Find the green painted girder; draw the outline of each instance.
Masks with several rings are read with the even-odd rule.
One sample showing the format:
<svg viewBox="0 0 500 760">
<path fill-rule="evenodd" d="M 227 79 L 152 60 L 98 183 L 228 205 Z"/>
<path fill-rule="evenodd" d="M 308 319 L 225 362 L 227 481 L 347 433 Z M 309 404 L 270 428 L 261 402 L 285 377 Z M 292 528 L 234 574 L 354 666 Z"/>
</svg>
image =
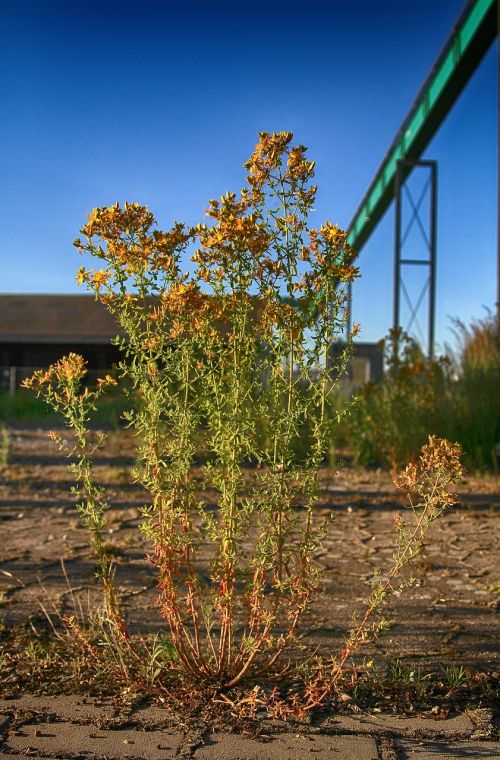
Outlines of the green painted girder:
<svg viewBox="0 0 500 760">
<path fill-rule="evenodd" d="M 348 228 L 348 240 L 358 255 L 394 198 L 394 185 L 397 163 L 400 159 L 415 160 L 419 158 L 445 118 L 495 38 L 497 33 L 497 0 L 471 0 L 459 18 L 444 48 L 419 92 L 407 116 L 399 130 Z"/>
</svg>

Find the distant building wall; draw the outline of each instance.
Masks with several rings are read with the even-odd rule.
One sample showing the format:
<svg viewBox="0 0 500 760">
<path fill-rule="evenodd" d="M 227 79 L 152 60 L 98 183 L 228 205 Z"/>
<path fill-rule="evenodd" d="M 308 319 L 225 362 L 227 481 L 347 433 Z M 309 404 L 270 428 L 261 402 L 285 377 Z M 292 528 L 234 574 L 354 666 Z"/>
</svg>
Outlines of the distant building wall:
<svg viewBox="0 0 500 760">
<path fill-rule="evenodd" d="M 0 389 L 12 389 L 35 369 L 47 367 L 64 355 L 72 351 L 83 355 L 87 361 L 90 376 L 99 374 L 120 360 L 120 353 L 116 346 L 111 344 L 111 339 L 120 331 L 112 314 L 92 296 L 80 295 L 0 295 Z M 348 379 L 355 387 L 368 382 L 381 380 L 383 375 L 383 350 L 381 344 L 356 342 L 353 346 L 353 356 L 348 367 Z M 340 343 L 333 347 L 330 356 L 330 367 L 334 368 L 345 346 Z"/>
<path fill-rule="evenodd" d="M 72 351 L 80 354 L 87 360 L 90 377 L 109 368 L 120 359 L 119 350 L 110 341 L 118 332 L 118 327 L 112 315 L 93 296 L 67 295 L 0 295 L 0 388 L 13 390 L 28 375 L 35 369 L 47 367 L 64 355 Z"/>
<path fill-rule="evenodd" d="M 378 382 L 382 380 L 384 372 L 384 363 L 383 348 L 381 343 L 369 343 L 353 342 L 353 354 L 347 366 L 347 375 L 345 379 L 350 382 L 354 386 L 359 386 L 371 382 Z M 345 343 L 338 342 L 332 349 L 330 355 L 330 363 L 334 370 L 345 348 Z"/>
</svg>

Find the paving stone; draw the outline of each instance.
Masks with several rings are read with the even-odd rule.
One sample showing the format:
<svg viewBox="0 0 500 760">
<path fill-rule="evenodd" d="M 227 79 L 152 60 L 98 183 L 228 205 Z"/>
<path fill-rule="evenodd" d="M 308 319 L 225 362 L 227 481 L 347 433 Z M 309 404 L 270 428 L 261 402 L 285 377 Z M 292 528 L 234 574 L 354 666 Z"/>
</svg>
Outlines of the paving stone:
<svg viewBox="0 0 500 760">
<path fill-rule="evenodd" d="M 131 712 L 127 714 L 130 720 L 136 724 L 150 728 L 168 728 L 171 721 L 169 718 L 168 712 L 160 707 L 152 706 L 144 708 L 134 708 Z"/>
<path fill-rule="evenodd" d="M 160 707 L 153 706 L 128 710 L 122 708 L 118 710 L 112 700 L 78 695 L 68 696 L 34 696 L 26 695 L 16 699 L 6 700 L 0 700 L 0 735 L 2 723 L 2 714 L 24 712 L 41 714 L 45 716 L 56 716 L 58 720 L 82 723 L 87 722 L 92 723 L 124 718 L 131 723 L 148 729 L 157 728 L 168 728 L 171 721 L 168 712 Z"/>
<path fill-rule="evenodd" d="M 16 699 L 0 699 L 0 714 L 19 712 L 38 712 L 48 715 L 57 715 L 60 719 L 72 721 L 91 721 L 95 719 L 111 718 L 117 714 L 116 709 L 111 702 L 106 700 L 76 695 L 47 696 L 29 695 L 24 695 Z"/>
<path fill-rule="evenodd" d="M 183 738 L 182 732 L 166 731 L 145 731 L 125 729 L 98 729 L 94 726 L 73 724 L 68 722 L 43 723 L 23 725 L 19 730 L 9 733 L 4 742 L 4 748 L 12 752 L 25 753 L 29 750 L 43 754 L 67 752 L 71 756 L 82 752 L 119 760 L 130 757 L 156 760 L 170 760 L 174 758 Z"/>
<path fill-rule="evenodd" d="M 21 760 L 18 755 L 6 754 L 0 751 L 0 760 Z M 47 760 L 47 757 L 34 756 L 30 754 L 29 756 L 29 760 Z M 57 760 L 74 760 L 71 758 L 65 758 L 58 755 Z M 24 755 L 21 757 L 24 759 Z"/>
<path fill-rule="evenodd" d="M 406 741 L 404 742 L 398 742 L 398 760 L 499 760 L 500 756 L 500 744 L 496 742 L 455 742 L 451 743 L 441 742 L 425 742 L 419 743 Z"/>
<path fill-rule="evenodd" d="M 0 743 L 4 738 L 7 732 L 8 727 L 9 723 L 9 719 L 5 717 L 5 719 L 0 716 Z"/>
<path fill-rule="evenodd" d="M 411 737 L 417 736 L 440 737 L 453 737 L 467 735 L 473 733 L 474 727 L 468 716 L 464 714 L 460 714 L 444 719 L 437 719 L 417 717 L 411 718 L 381 714 L 366 714 L 362 716 L 341 716 L 330 717 L 323 722 L 321 726 L 335 729 L 340 734 L 344 732 L 363 734 L 383 734 L 389 732 L 393 735 Z"/>
<path fill-rule="evenodd" d="M 204 746 L 197 749 L 194 755 L 195 760 L 296 760 L 320 758 L 324 760 L 379 760 L 376 744 L 372 738 L 366 737 L 282 734 L 269 736 L 265 741 L 229 734 L 214 733 L 206 742 Z"/>
</svg>

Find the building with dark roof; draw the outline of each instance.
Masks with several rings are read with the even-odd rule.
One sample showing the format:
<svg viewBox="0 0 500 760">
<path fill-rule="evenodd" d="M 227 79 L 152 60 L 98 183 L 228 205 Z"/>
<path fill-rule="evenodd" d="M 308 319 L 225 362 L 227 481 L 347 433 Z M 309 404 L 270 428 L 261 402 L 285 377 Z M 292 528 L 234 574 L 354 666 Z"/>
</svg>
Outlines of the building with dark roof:
<svg viewBox="0 0 500 760">
<path fill-rule="evenodd" d="M 0 389 L 14 391 L 22 380 L 38 368 L 45 368 L 69 352 L 80 353 L 87 361 L 90 380 L 108 369 L 120 359 L 119 349 L 110 341 L 119 331 L 114 317 L 94 296 L 86 295 L 0 295 Z M 383 373 L 383 351 L 378 343 L 356 343 L 349 369 L 350 380 L 356 387 L 366 382 L 381 380 Z M 332 352 L 332 365 L 342 347 L 340 343 Z"/>
<path fill-rule="evenodd" d="M 109 369 L 120 357 L 117 347 L 111 344 L 111 339 L 117 335 L 118 329 L 114 318 L 102 304 L 89 295 L 38 295 L 0 295 L 0 385 L 3 389 L 17 387 L 20 381 L 35 369 L 48 366 L 70 351 L 79 353 L 88 361 L 89 375 L 102 373 L 103 369 Z"/>
</svg>

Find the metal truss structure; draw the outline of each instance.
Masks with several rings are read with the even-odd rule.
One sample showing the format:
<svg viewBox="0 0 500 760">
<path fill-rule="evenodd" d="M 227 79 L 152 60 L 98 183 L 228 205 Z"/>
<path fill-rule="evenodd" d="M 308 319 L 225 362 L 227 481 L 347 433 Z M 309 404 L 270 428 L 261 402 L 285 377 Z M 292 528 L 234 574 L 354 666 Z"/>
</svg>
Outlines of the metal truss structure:
<svg viewBox="0 0 500 760">
<path fill-rule="evenodd" d="M 435 161 L 422 161 L 400 160 L 397 165 L 395 181 L 395 239 L 394 262 L 394 300 L 393 323 L 394 328 L 402 327 L 409 335 L 415 325 L 423 344 L 424 340 L 418 317 L 426 295 L 428 303 L 427 330 L 427 354 L 431 360 L 433 356 L 435 331 L 436 275 L 436 229 L 437 207 L 437 165 Z M 426 267 L 428 274 L 414 303 L 412 301 L 403 277 L 403 267 Z M 424 257 L 417 256 L 413 253 L 411 258 L 405 257 L 403 250 L 411 231 L 415 224 L 418 229 L 420 242 L 424 250 Z M 426 172 L 428 176 L 416 200 L 405 177 L 409 170 Z M 427 225 L 421 215 L 421 208 L 425 197 L 429 196 L 429 217 Z M 409 312 L 408 323 L 402 324 L 401 318 L 401 301 L 403 297 Z M 411 209 L 408 221 L 404 216 L 404 198 Z"/>
<path fill-rule="evenodd" d="M 416 167 L 428 162 L 419 162 L 420 157 L 446 117 L 493 42 L 499 34 L 500 24 L 500 0 L 470 0 L 454 27 L 439 57 L 417 95 L 409 112 L 397 133 L 348 227 L 348 241 L 359 254 L 394 199 L 397 205 L 405 179 Z M 497 301 L 499 325 L 500 321 L 500 212 L 498 219 L 497 281 Z M 395 293 L 395 322 L 399 322 L 399 295 Z M 435 275 L 430 284 L 431 302 L 435 303 Z M 434 238 L 431 257 L 434 263 L 429 265 L 431 272 L 435 267 L 435 233 Z M 398 274 L 395 278 L 395 291 L 402 282 Z M 397 236 L 400 223 L 396 219 L 396 248 L 398 248 Z M 432 349 L 433 340 L 429 334 L 429 353 Z M 397 268 L 399 273 L 404 260 L 400 260 Z M 432 316 L 429 329 L 434 329 L 434 320 Z M 349 289 L 349 304 L 352 300 L 352 289 Z M 435 218 L 432 226 L 435 232 Z"/>
</svg>

